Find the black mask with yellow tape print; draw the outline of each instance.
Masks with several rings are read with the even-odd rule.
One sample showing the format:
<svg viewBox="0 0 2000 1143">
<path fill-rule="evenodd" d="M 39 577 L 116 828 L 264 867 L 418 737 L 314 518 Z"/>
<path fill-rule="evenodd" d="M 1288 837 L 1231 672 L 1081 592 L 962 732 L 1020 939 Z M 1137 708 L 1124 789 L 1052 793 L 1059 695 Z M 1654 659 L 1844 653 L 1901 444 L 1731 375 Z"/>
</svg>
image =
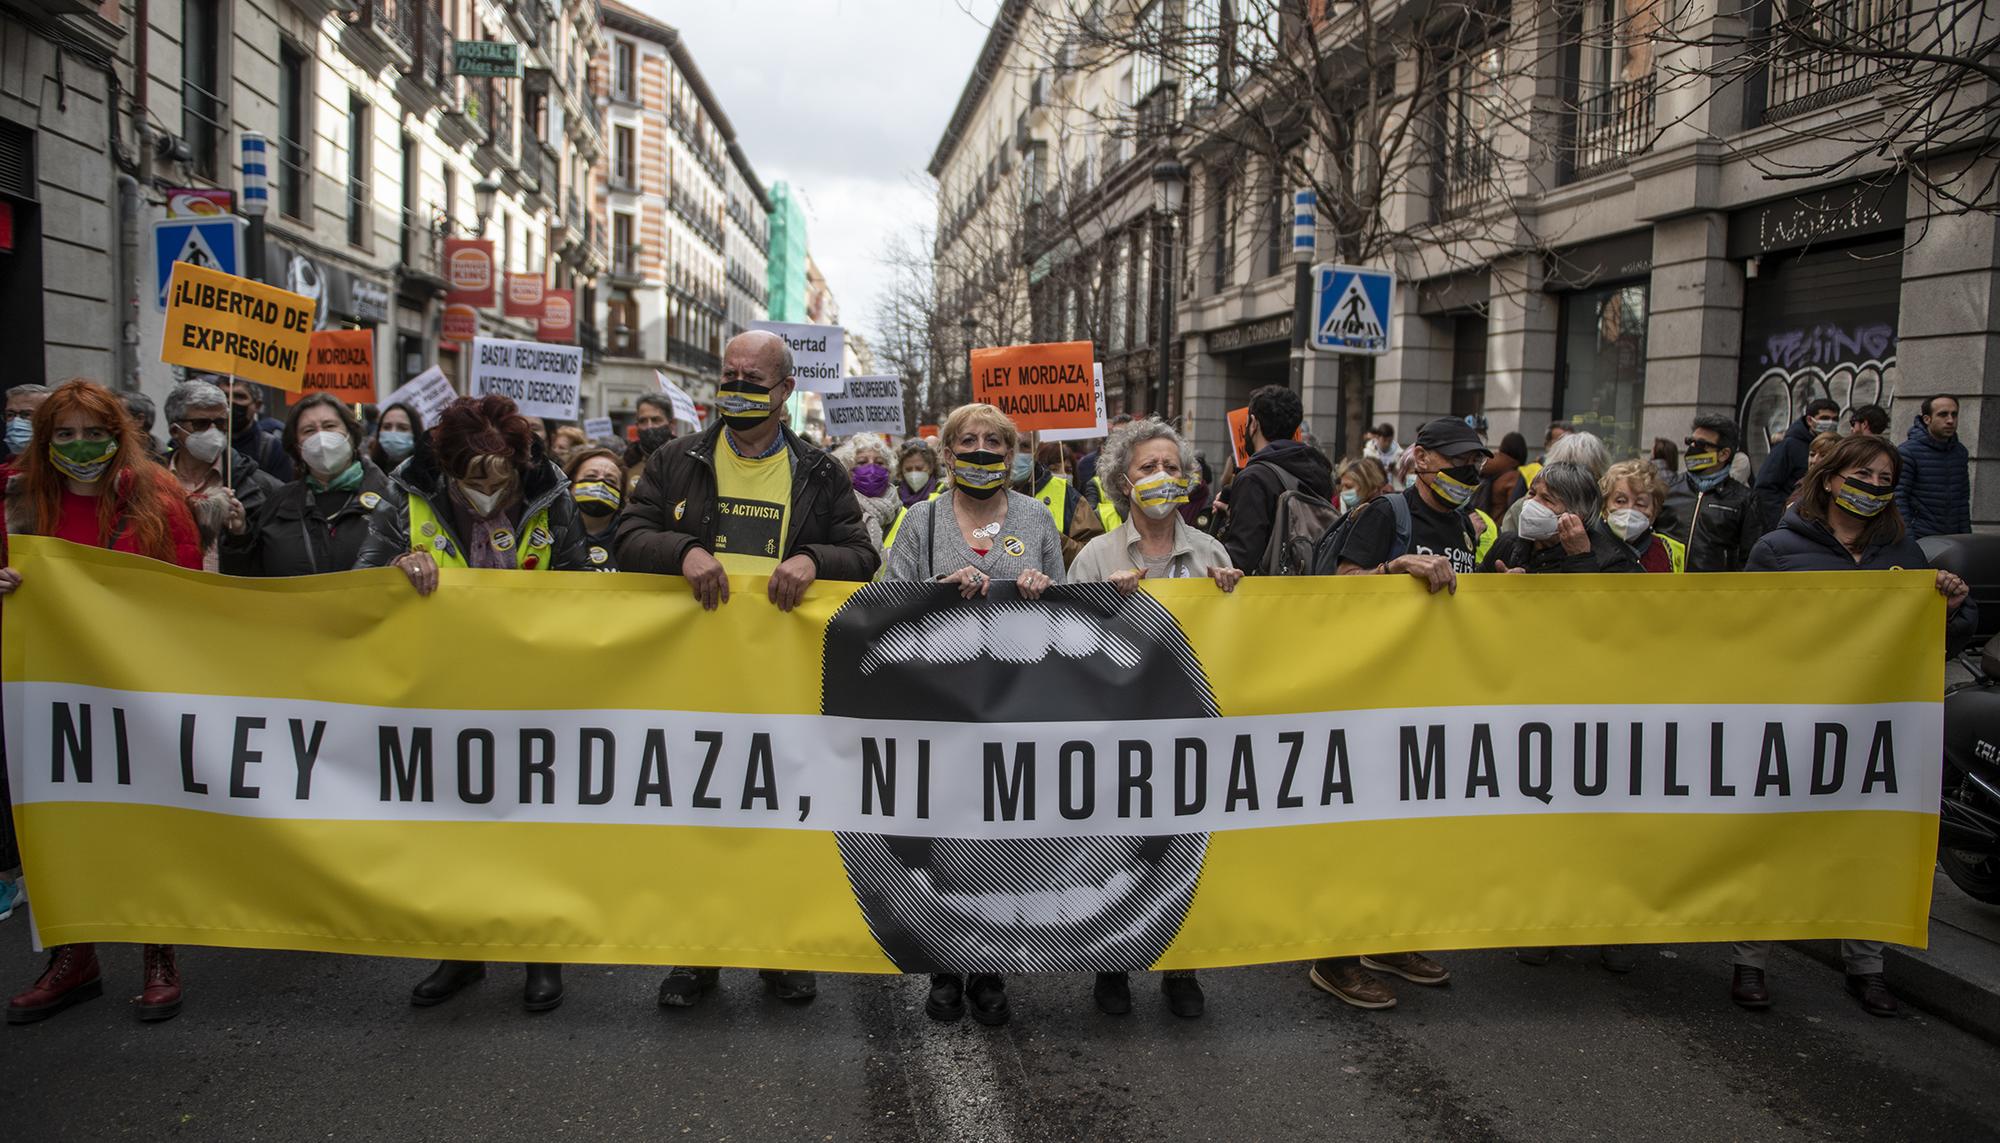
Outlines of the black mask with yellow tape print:
<svg viewBox="0 0 2000 1143">
<path fill-rule="evenodd" d="M 929 583 L 884 582 L 856 593 L 829 622 L 824 645 L 823 713 L 861 719 L 1001 723 L 1140 720 L 1219 716 L 1198 658 L 1169 611 L 1147 595 L 1124 596 L 1105 584 L 1052 587 L 1037 604 L 1020 600 L 1007 585 L 994 585 L 989 598 L 968 600 Z M 884 953 L 904 972 L 1054 972 L 1137 970 L 1152 966 L 1176 938 L 1194 897 L 1206 850 L 1207 834 L 1012 838 L 933 838 L 839 831 L 835 838 L 861 910 Z M 980 757 L 934 757 L 931 783 L 982 781 Z"/>
<path fill-rule="evenodd" d="M 774 399 L 774 392 L 749 381 L 727 381 L 719 384 L 716 406 L 726 426 L 741 432 L 753 430 L 764 423 L 778 410 L 780 403 Z"/>
</svg>

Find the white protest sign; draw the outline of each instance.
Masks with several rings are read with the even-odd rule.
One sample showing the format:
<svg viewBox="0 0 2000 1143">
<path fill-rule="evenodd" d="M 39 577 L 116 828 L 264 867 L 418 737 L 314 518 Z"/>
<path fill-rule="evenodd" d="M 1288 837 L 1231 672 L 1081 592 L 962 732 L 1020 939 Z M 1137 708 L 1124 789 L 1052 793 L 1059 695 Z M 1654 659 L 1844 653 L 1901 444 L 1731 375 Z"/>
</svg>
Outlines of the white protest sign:
<svg viewBox="0 0 2000 1143">
<path fill-rule="evenodd" d="M 1037 434 L 1038 442 L 1057 442 L 1092 439 L 1107 436 L 1109 427 L 1107 403 L 1102 363 L 1093 363 L 1093 375 L 1095 390 L 1095 426 L 1090 428 L 1055 430 L 1043 430 Z"/>
<path fill-rule="evenodd" d="M 604 440 L 614 438 L 615 432 L 612 419 L 608 417 L 595 417 L 584 420 L 582 428 L 587 438 L 592 441 Z"/>
<path fill-rule="evenodd" d="M 899 436 L 907 434 L 902 384 L 899 377 L 891 375 L 849 377 L 841 392 L 823 394 L 824 411 L 828 433 L 833 437 L 842 438 L 865 432 Z"/>
<path fill-rule="evenodd" d="M 459 396 L 449 380 L 439 367 L 432 366 L 394 391 L 380 406 L 385 409 L 393 405 L 403 405 L 414 410 L 424 425 L 434 425 L 444 409 Z"/>
<path fill-rule="evenodd" d="M 485 338 L 473 339 L 473 360 L 469 391 L 474 396 L 496 394 L 512 398 L 522 414 L 564 420 L 576 420 L 579 404 L 583 348 L 538 342 Z"/>
<path fill-rule="evenodd" d="M 683 422 L 696 427 L 702 426 L 700 414 L 691 396 L 663 374 L 656 370 L 656 379 L 661 390 L 669 399 L 672 409 L 672 419 L 677 422 Z"/>
<path fill-rule="evenodd" d="M 776 322 L 757 320 L 748 323 L 748 329 L 772 332 L 785 340 L 793 353 L 795 378 L 799 390 L 825 393 L 840 392 L 843 372 L 844 332 L 843 327 Z"/>
</svg>

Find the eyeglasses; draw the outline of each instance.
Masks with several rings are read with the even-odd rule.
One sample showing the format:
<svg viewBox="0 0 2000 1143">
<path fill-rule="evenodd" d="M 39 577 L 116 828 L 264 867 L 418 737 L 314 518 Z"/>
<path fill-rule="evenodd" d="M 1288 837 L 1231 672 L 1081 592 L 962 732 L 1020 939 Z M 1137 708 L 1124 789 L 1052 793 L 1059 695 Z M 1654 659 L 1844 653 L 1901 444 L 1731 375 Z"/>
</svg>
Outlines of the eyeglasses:
<svg viewBox="0 0 2000 1143">
<path fill-rule="evenodd" d="M 1701 440 L 1691 436 L 1684 438 L 1683 444 L 1690 451 L 1703 451 L 1718 450 L 1722 447 L 1717 442 Z"/>
<path fill-rule="evenodd" d="M 202 432 L 211 429 L 226 429 L 229 423 L 227 418 L 186 418 L 177 423 L 184 426 L 192 433 Z"/>
</svg>

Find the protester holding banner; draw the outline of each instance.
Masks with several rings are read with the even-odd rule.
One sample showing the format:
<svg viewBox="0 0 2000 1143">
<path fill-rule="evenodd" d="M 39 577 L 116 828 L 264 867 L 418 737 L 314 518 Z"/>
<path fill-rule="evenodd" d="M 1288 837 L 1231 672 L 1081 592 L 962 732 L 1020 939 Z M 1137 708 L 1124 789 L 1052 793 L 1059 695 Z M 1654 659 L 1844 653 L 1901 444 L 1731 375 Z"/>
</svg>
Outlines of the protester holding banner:
<svg viewBox="0 0 2000 1143">
<path fill-rule="evenodd" d="M 617 518 L 627 485 L 626 469 L 615 452 L 605 448 L 591 448 L 572 454 L 566 469 L 572 495 L 585 526 L 585 555 L 592 568 L 604 571 L 617 571 L 615 560 Z"/>
<path fill-rule="evenodd" d="M 583 524 L 563 472 L 550 462 L 527 421 L 509 398 L 492 395 L 455 401 L 419 442 L 413 457 L 390 478 L 390 486 L 371 514 L 369 532 L 356 565 L 363 568 L 394 566 L 403 572 L 421 596 L 438 590 L 440 567 L 506 570 L 592 570 L 585 553 Z M 486 975 L 484 962 L 444 960 L 411 991 L 415 1006 L 438 1005 Z M 528 964 L 523 1004 L 528 1011 L 548 1011 L 564 1000 L 560 964 Z"/>
<path fill-rule="evenodd" d="M 673 441 L 650 454 L 618 525 L 616 559 L 620 570 L 682 576 L 704 608 L 711 611 L 730 602 L 730 576 L 766 576 L 766 598 L 784 612 L 795 608 L 815 580 L 868 581 L 880 567 L 880 557 L 871 545 L 845 469 L 830 456 L 797 437 L 784 423 L 784 405 L 796 388 L 792 354 L 782 337 L 754 329 L 725 344 L 717 404 L 722 416 L 701 435 Z M 676 965 L 662 981 L 658 999 L 663 1007 L 690 1007 L 719 983 L 718 968 Z M 812 972 L 765 970 L 762 975 L 775 997 L 805 1004 L 816 996 L 816 978 Z"/>
<path fill-rule="evenodd" d="M 1225 592 L 1233 591 L 1244 573 L 1232 567 L 1222 542 L 1188 525 L 1179 510 L 1189 497 L 1196 464 L 1193 446 L 1162 421 L 1150 420 L 1132 422 L 1112 432 L 1099 453 L 1098 478 L 1104 482 L 1109 506 L 1122 517 L 1118 527 L 1089 541 L 1069 568 L 1067 582 L 1108 582 L 1127 595 L 1139 591 L 1143 580 L 1210 578 Z M 1179 1017 L 1198 1017 L 1204 1012 L 1205 998 L 1194 970 L 1164 972 L 1160 987 L 1170 1010 Z M 1129 976 L 1124 972 L 1098 972 L 1092 995 L 1099 1010 L 1111 1016 L 1131 1011 Z"/>
<path fill-rule="evenodd" d="M 1195 460 L 1192 445 L 1162 421 L 1138 420 L 1112 433 L 1100 453 L 1099 477 L 1105 480 L 1108 499 L 1123 521 L 1116 530 L 1092 539 L 1069 567 L 1070 582 L 1109 582 L 1128 594 L 1138 590 L 1142 580 L 1209 578 L 1225 591 L 1232 591 L 1245 573 L 1233 566 L 1222 543 L 1189 527 L 1178 510 L 1190 497 Z"/>
<path fill-rule="evenodd" d="M 884 580 L 931 581 L 953 585 L 966 600 L 987 595 L 994 578 L 1013 582 L 1023 597 L 1032 600 L 1066 577 L 1062 541 L 1051 515 L 1038 500 L 1005 488 L 1020 439 L 1013 421 L 994 406 L 974 402 L 952 411 L 941 428 L 941 439 L 953 464 L 948 492 L 909 508 L 899 527 Z M 969 1010 L 975 1020 L 990 1027 L 1005 1024 L 1010 1016 L 1004 977 L 994 974 L 934 973 L 925 1011 L 938 1021 L 958 1021 Z"/>
<path fill-rule="evenodd" d="M 423 420 L 417 410 L 408 405 L 398 403 L 387 406 L 381 412 L 369 450 L 370 459 L 385 474 L 394 472 L 415 450 L 417 437 L 424 432 Z"/>
<path fill-rule="evenodd" d="M 879 556 L 885 549 L 884 537 L 903 510 L 903 506 L 891 483 L 892 467 L 888 445 L 880 435 L 873 433 L 858 433 L 847 438 L 834 452 L 834 456 L 850 474 L 855 496 L 869 539 Z"/>
<path fill-rule="evenodd" d="M 1265 556 L 1282 494 L 1291 488 L 1329 503 L 1333 495 L 1332 466 L 1324 454 L 1293 438 L 1303 422 L 1303 409 L 1298 394 L 1283 386 L 1267 385 L 1251 393 L 1241 451 L 1249 458 L 1230 485 L 1227 496 L 1228 518 L 1221 537 L 1234 565 L 1254 575 Z"/>
<path fill-rule="evenodd" d="M 223 430 L 230 422 L 232 405 L 221 389 L 205 381 L 191 380 L 176 385 L 169 393 L 164 410 L 169 430 L 168 468 L 178 480 L 200 529 L 204 548 L 204 570 L 246 575 L 242 546 L 249 531 L 249 522 L 260 515 L 268 498 L 282 486 L 281 481 L 263 469 L 259 461 L 240 451 L 224 456 L 231 445 Z M 261 441 L 254 433 L 237 439 Z"/>
<path fill-rule="evenodd" d="M 345 404 L 328 392 L 308 395 L 292 408 L 283 431 L 283 441 L 303 477 L 272 491 L 242 542 L 236 574 L 266 577 L 322 574 L 352 570 L 370 530 L 369 515 L 390 488 L 387 474 L 360 453 L 363 436 L 362 425 Z"/>
<path fill-rule="evenodd" d="M 1519 519 L 1519 532 L 1502 534 L 1478 569 L 1483 572 L 1570 573 L 1627 572 L 1641 570 L 1631 551 L 1610 534 L 1600 516 L 1602 497 L 1598 481 L 1586 469 L 1572 463 L 1547 464 L 1535 481 Z"/>
<path fill-rule="evenodd" d="M 184 496 L 166 471 L 150 459 L 142 434 L 114 393 L 94 383 L 75 379 L 57 388 L 36 410 L 32 419 L 32 446 L 16 458 L 6 487 L 5 524 L 7 536 L 50 536 L 80 544 L 139 554 L 199 571 L 204 556 L 198 531 Z M 10 1025 L 36 1022 L 102 993 L 101 973 L 94 944 L 53 945 L 45 971 L 32 986 L 11 998 L 6 1016 Z M 167 1020 L 180 1011 L 182 987 L 173 947 L 147 944 L 144 948 L 144 986 L 136 1004 L 140 1021 Z M 0 568 L 0 598 L 23 588 L 22 576 L 11 568 Z"/>
<path fill-rule="evenodd" d="M 1858 434 L 1844 439 L 1806 469 L 1797 503 L 1786 511 L 1778 527 L 1762 537 L 1750 553 L 1745 572 L 1790 571 L 1885 570 L 1927 567 L 1930 561 L 1908 534 L 1893 497 L 1902 473 L 1903 457 L 1885 437 Z M 1883 942 L 1845 939 L 1841 942 L 1848 991 L 1870 1015 L 1895 1016 L 1900 1008 L 1883 975 Z M 1765 977 L 1770 941 L 1735 943 L 1731 999 L 1751 1011 L 1770 1007 L 1770 997 Z M 1965 580 L 1943 569 L 1936 571 L 1936 591 L 1947 599 L 1946 644 L 1949 649 L 1969 638 L 1977 628 L 1978 613 Z"/>
</svg>

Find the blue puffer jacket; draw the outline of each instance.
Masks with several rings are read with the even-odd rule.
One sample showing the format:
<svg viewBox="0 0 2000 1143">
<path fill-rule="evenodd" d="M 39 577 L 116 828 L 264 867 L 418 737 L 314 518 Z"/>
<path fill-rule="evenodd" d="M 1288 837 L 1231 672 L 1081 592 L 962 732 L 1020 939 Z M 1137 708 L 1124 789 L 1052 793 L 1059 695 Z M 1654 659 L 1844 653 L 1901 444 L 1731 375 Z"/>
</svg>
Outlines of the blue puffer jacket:
<svg viewBox="0 0 2000 1143">
<path fill-rule="evenodd" d="M 1794 509 L 1786 512 L 1778 528 L 1765 534 L 1752 550 L 1744 570 L 1750 572 L 1877 570 L 1921 569 L 1932 566 L 1914 539 L 1907 536 L 1894 543 L 1867 549 L 1858 561 L 1823 523 L 1807 520 Z M 1948 646 L 1956 647 L 1975 633 L 1978 613 L 1976 603 L 1970 598 L 1948 617 L 1946 632 Z"/>
<path fill-rule="evenodd" d="M 1904 463 L 1895 499 L 1913 538 L 1967 533 L 1972 530 L 1970 516 L 1969 453 L 1956 437 L 1944 442 L 1935 439 L 1919 418 L 1899 449 Z"/>
</svg>

